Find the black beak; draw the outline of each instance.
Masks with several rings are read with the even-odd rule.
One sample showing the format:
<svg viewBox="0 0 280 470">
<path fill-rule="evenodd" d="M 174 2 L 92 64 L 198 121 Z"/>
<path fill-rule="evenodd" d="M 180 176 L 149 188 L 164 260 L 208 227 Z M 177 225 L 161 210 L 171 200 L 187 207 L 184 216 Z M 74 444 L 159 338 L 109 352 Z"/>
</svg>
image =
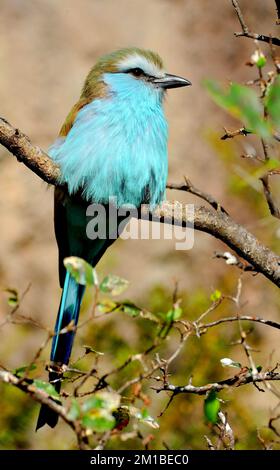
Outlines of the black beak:
<svg viewBox="0 0 280 470">
<path fill-rule="evenodd" d="M 153 82 L 162 88 L 165 89 L 175 88 L 192 85 L 192 83 L 188 80 L 184 78 L 174 75 L 169 74 L 165 74 L 165 76 L 161 78 L 157 78 L 153 80 Z"/>
</svg>

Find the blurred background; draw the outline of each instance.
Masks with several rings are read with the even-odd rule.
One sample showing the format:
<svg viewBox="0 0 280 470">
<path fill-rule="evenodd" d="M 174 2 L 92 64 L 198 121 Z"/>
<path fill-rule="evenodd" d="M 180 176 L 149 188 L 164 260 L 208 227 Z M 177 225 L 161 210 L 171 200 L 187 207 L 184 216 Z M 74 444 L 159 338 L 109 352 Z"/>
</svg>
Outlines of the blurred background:
<svg viewBox="0 0 280 470">
<path fill-rule="evenodd" d="M 1 115 L 28 135 L 33 143 L 46 150 L 55 138 L 69 110 L 78 98 L 85 76 L 100 55 L 121 47 L 134 46 L 155 50 L 162 56 L 167 70 L 190 79 L 194 86 L 168 92 L 166 111 L 170 128 L 169 155 L 169 181 L 181 182 L 185 174 L 198 187 L 210 193 L 221 202 L 234 218 L 274 249 L 278 249 L 280 233 L 278 224 L 270 217 L 258 182 L 252 183 L 253 165 L 239 157 L 248 150 L 247 143 L 259 150 L 254 139 L 239 138 L 225 142 L 220 140 L 224 126 L 234 129 L 238 125 L 213 104 L 202 84 L 205 78 L 214 78 L 225 83 L 230 80 L 241 82 L 254 78 L 256 72 L 245 65 L 255 48 L 253 41 L 243 38 L 235 38 L 233 32 L 241 29 L 229 0 L 195 0 L 59 0 L 0 0 L 0 93 Z M 20 307 L 21 312 L 41 321 L 46 327 L 53 328 L 60 295 L 57 271 L 57 251 L 53 230 L 53 191 L 1 147 L 0 152 L 1 226 L 0 263 L 0 323 L 11 309 L 7 303 L 6 288 L 14 288 L 20 293 L 31 286 Z M 178 281 L 180 295 L 183 299 L 184 317 L 194 319 L 209 306 L 211 293 L 216 289 L 228 295 L 235 293 L 239 271 L 212 257 L 214 252 L 225 250 L 223 244 L 204 234 L 196 232 L 194 247 L 188 251 L 176 251 L 173 240 L 118 240 L 106 254 L 98 266 L 100 276 L 113 272 L 131 282 L 125 296 L 152 310 L 168 310 L 174 286 Z M 1 385 L 0 448 L 58 449 L 70 447 L 76 443 L 72 434 L 61 424 L 53 431 L 47 429 L 34 434 L 38 406 L 18 391 Z M 174 382 L 184 384 L 189 374 L 194 372 L 194 384 L 225 378 L 230 373 L 220 367 L 219 359 L 228 355 L 245 363 L 244 352 L 230 343 L 238 337 L 237 325 L 232 324 L 209 333 L 199 341 L 194 338 L 187 345 L 172 370 Z M 209 430 L 203 419 L 202 400 L 198 397 L 179 397 L 160 420 L 160 430 L 155 432 L 152 448 L 163 448 L 163 440 L 172 448 L 206 448 L 203 437 Z M 256 429 L 266 425 L 276 400 L 250 386 L 226 397 L 230 405 L 229 418 L 238 436 L 240 448 L 260 448 Z M 105 321 L 77 339 L 75 357 L 79 357 L 79 346 L 87 341 L 108 354 L 108 366 L 110 357 L 121 362 L 133 348 L 144 349 L 141 342 L 149 327 L 121 315 Z M 29 325 L 7 325 L 1 330 L 0 363 L 9 369 L 29 362 L 45 337 L 43 332 Z M 278 319 L 280 298 L 276 288 L 264 277 L 247 274 L 243 276 L 243 312 Z M 274 0 L 240 0 L 244 15 L 252 30 L 266 34 L 276 33 Z M 256 353 L 256 362 L 267 366 L 271 354 L 279 345 L 279 336 L 272 330 L 256 326 L 250 340 L 262 352 Z M 150 392 L 152 400 L 150 411 L 155 417 L 161 411 L 167 397 Z M 188 194 L 169 190 L 167 199 L 201 203 Z M 139 443 L 132 441 L 114 444 L 123 448 L 135 448 Z M 215 314 L 236 313 L 228 303 Z M 273 362 L 279 359 L 279 352 L 274 351 Z"/>
</svg>

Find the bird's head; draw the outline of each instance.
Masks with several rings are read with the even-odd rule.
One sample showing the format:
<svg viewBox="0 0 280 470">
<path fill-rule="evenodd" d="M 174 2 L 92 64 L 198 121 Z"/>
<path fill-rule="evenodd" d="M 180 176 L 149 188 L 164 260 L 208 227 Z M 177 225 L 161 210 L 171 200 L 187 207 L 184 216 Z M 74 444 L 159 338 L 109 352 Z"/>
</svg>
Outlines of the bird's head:
<svg viewBox="0 0 280 470">
<path fill-rule="evenodd" d="M 90 71 L 85 81 L 79 101 L 74 106 L 68 115 L 60 131 L 60 136 L 64 137 L 68 134 L 79 111 L 86 105 L 96 99 L 105 98 L 109 96 L 120 96 L 125 99 L 137 99 L 137 104 L 144 102 L 148 99 L 149 106 L 160 103 L 167 89 L 181 87 L 191 85 L 189 80 L 165 72 L 162 60 L 159 55 L 151 51 L 137 48 L 125 48 L 101 57 L 96 64 Z"/>
<path fill-rule="evenodd" d="M 166 89 L 181 87 L 191 85 L 190 81 L 184 78 L 166 73 L 164 69 L 162 60 L 159 55 L 151 51 L 137 48 L 125 48 L 101 57 L 94 67 L 92 68 L 87 77 L 82 92 L 82 98 L 89 100 L 99 97 L 106 96 L 106 94 L 112 92 L 118 94 L 124 93 L 129 94 L 142 90 L 148 90 L 150 94 L 154 92 L 157 96 L 163 96 Z"/>
</svg>

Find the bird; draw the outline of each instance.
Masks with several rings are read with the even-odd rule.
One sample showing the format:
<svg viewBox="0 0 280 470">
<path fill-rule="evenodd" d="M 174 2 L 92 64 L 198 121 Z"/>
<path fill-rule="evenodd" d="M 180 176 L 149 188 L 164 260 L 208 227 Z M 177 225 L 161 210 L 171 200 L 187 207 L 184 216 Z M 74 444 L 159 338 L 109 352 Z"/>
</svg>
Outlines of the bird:
<svg viewBox="0 0 280 470">
<path fill-rule="evenodd" d="M 69 362 L 85 286 L 78 283 L 65 267 L 63 261 L 66 257 L 73 256 L 81 257 L 94 267 L 115 239 L 107 228 L 105 237 L 92 240 L 87 236 L 86 229 L 88 223 L 87 208 L 90 203 L 102 204 L 106 209 L 105 222 L 108 221 L 108 209 L 113 197 L 115 207 L 119 208 L 128 204 L 140 209 L 141 204 L 149 204 L 152 208 L 158 205 L 164 200 L 168 168 L 168 126 L 163 107 L 166 90 L 191 85 L 189 80 L 166 72 L 161 57 L 153 51 L 134 47 L 127 47 L 102 56 L 89 72 L 82 88 L 80 98 L 71 110 L 62 126 L 58 137 L 49 149 L 48 155 L 59 166 L 61 175 L 59 183 L 54 192 L 54 225 L 59 254 L 59 276 L 62 293 L 55 326 L 50 358 L 49 379 L 59 394 L 63 377 L 63 369 Z M 53 428 L 58 423 L 58 414 L 45 405 L 41 405 L 36 430 L 47 424 Z M 74 327 L 65 334 L 59 333 L 71 323 Z"/>
</svg>

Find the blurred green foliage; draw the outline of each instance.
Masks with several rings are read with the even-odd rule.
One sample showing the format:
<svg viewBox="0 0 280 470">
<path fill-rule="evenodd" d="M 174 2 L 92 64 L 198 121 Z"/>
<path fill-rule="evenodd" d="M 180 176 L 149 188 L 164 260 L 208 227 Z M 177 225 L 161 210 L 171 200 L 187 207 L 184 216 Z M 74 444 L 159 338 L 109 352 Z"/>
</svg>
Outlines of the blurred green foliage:
<svg viewBox="0 0 280 470">
<path fill-rule="evenodd" d="M 251 386 L 236 389 L 232 392 L 212 393 L 207 397 L 191 395 L 177 395 L 161 416 L 169 398 L 163 391 L 159 395 L 149 387 L 159 385 L 152 380 L 145 380 L 140 388 L 142 393 L 136 392 L 134 387 L 130 387 L 122 393 L 122 404 L 120 409 L 119 396 L 102 391 L 90 397 L 69 400 L 69 415 L 74 419 L 79 416 L 87 427 L 98 433 L 117 427 L 106 447 L 114 449 L 143 449 L 145 439 L 150 439 L 150 448 L 162 449 L 166 445 L 172 449 L 188 448 L 197 449 L 206 448 L 206 443 L 203 437 L 206 433 L 215 443 L 216 438 L 214 428 L 219 408 L 226 414 L 237 438 L 237 448 L 262 448 L 257 436 L 257 428 L 267 423 L 267 415 L 250 406 L 250 396 L 259 392 Z M 152 315 L 153 320 L 138 315 L 132 316 L 120 309 L 106 314 L 92 322 L 78 332 L 74 354 L 72 366 L 83 371 L 90 370 L 95 363 L 98 371 L 105 373 L 120 366 L 132 355 L 142 352 L 151 345 L 161 330 L 154 319 L 160 319 L 168 330 L 154 352 L 161 357 L 167 357 L 178 347 L 179 335 L 175 328 L 170 328 L 170 323 L 176 319 L 194 320 L 215 301 L 235 287 L 236 277 L 226 273 L 220 282 L 219 288 L 207 294 L 202 290 L 192 291 L 180 291 L 176 294 L 181 300 L 180 307 L 172 308 L 173 291 L 158 287 L 152 288 L 144 302 Z M 222 379 L 232 375 L 232 370 L 221 366 L 220 360 L 224 357 L 230 357 L 244 365 L 247 360 L 239 345 L 234 344 L 239 337 L 238 324 L 233 324 L 211 329 L 207 334 L 200 337 L 194 335 L 190 336 L 177 359 L 171 364 L 169 381 L 176 385 L 185 385 L 192 374 L 194 385 L 201 385 Z M 1 384 L 1 429 L 0 442 L 1 448 L 32 448 L 32 441 L 38 406 L 22 393 L 9 386 Z M 143 373 L 143 367 L 136 359 L 107 380 L 114 391 L 125 382 Z M 235 305 L 225 299 L 212 314 L 215 318 L 235 314 Z M 263 329 L 256 325 L 250 337 L 250 343 L 254 348 L 263 343 Z M 75 374 L 68 372 L 64 390 L 72 393 Z M 37 376 L 42 373 L 34 368 L 31 372 L 37 386 L 46 386 Z M 58 443 L 62 437 L 65 424 L 61 423 L 56 432 Z M 25 366 L 17 369 L 19 375 L 25 372 Z M 70 439 L 68 447 L 76 446 Z M 93 380 L 88 383 L 89 389 L 94 384 Z M 53 430 L 41 431 L 49 435 Z M 271 439 L 271 435 L 266 429 L 265 434 Z M 50 447 L 57 448 L 54 441 Z M 252 328 L 249 322 L 245 329 Z"/>
<path fill-rule="evenodd" d="M 232 83 L 227 89 L 223 89 L 215 80 L 206 80 L 205 85 L 214 101 L 234 117 L 240 120 L 245 127 L 245 131 L 258 135 L 264 139 L 271 139 L 274 130 L 276 130 L 280 123 L 279 113 L 280 109 L 280 82 L 278 77 L 268 86 L 265 97 L 266 116 L 264 114 L 263 105 L 258 92 L 247 86 L 241 85 L 237 83 Z"/>
</svg>

